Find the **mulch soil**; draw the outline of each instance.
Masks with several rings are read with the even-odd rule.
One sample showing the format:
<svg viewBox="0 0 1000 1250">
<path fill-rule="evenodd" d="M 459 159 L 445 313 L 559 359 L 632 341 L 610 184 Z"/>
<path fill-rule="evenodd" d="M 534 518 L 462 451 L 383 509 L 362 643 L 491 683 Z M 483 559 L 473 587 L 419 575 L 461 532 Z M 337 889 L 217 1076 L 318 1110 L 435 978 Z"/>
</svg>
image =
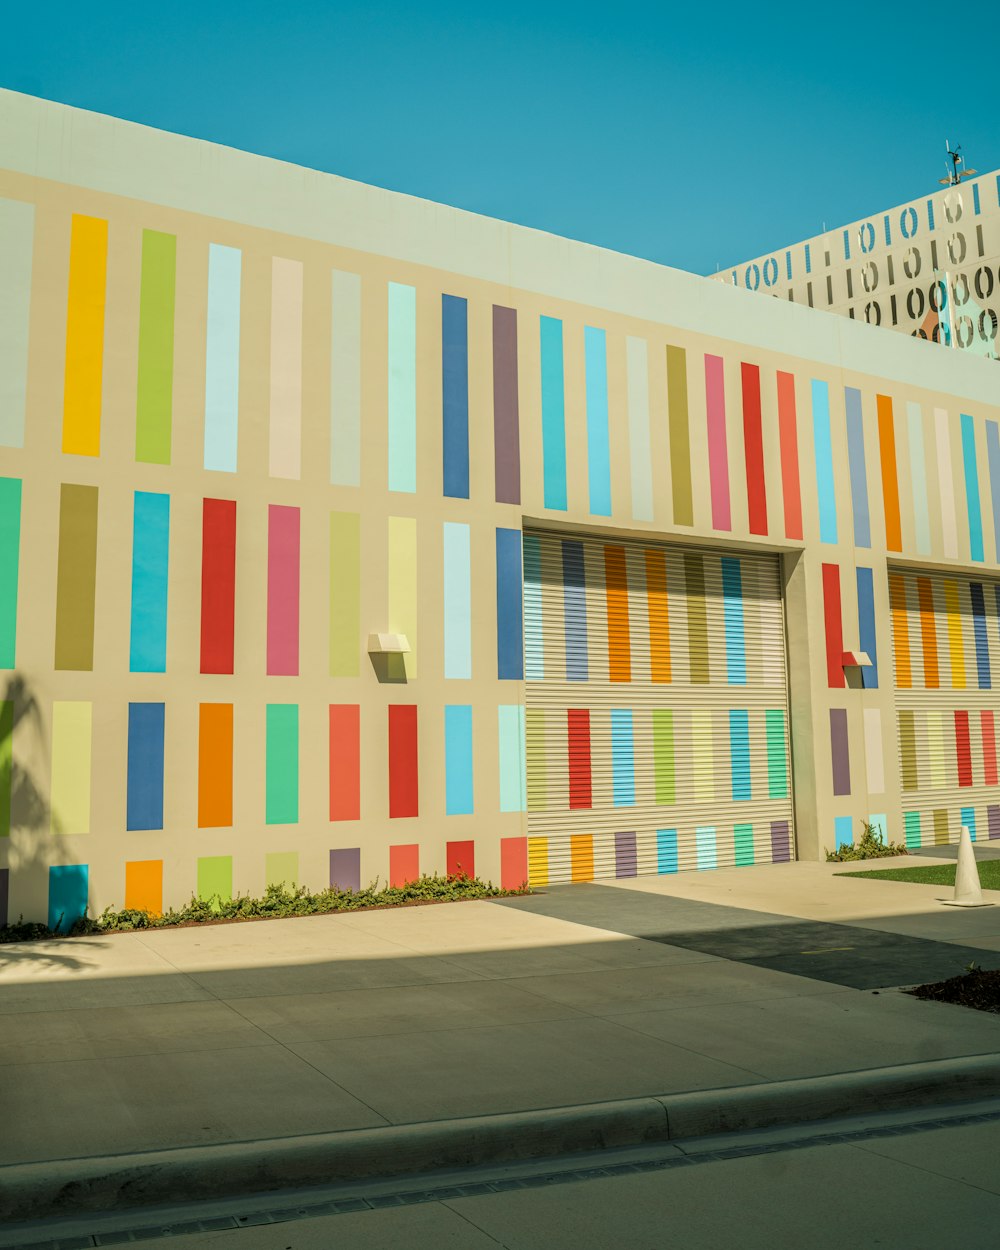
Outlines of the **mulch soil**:
<svg viewBox="0 0 1000 1250">
<path fill-rule="evenodd" d="M 907 992 L 919 998 L 957 1004 L 983 1011 L 1000 1013 L 1000 970 L 977 970 L 968 972 L 941 982 L 922 985 Z"/>
</svg>

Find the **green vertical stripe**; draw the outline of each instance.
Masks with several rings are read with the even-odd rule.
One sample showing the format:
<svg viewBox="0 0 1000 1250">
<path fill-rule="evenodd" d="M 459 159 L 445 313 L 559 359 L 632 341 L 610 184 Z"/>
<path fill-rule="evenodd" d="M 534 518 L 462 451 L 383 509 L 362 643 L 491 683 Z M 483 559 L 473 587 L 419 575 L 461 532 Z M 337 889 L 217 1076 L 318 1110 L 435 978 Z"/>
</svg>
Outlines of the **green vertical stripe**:
<svg viewBox="0 0 1000 1250">
<path fill-rule="evenodd" d="M 269 704 L 266 708 L 266 824 L 295 824 L 298 820 L 299 763 L 299 709 L 297 704 Z"/>
<path fill-rule="evenodd" d="M 144 230 L 142 244 L 136 422 L 136 461 L 169 465 L 171 457 L 171 440 L 176 268 L 176 236 L 152 230 Z"/>
<path fill-rule="evenodd" d="M 666 349 L 668 406 L 668 421 L 671 467 L 671 478 L 674 524 L 693 526 L 693 506 L 692 495 L 686 351 L 682 348 L 667 345 Z"/>
<path fill-rule="evenodd" d="M 332 512 L 330 519 L 330 676 L 335 677 L 354 677 L 360 674 L 360 515 L 355 513 Z"/>
<path fill-rule="evenodd" d="M 94 624 L 98 510 L 98 487 L 62 484 L 60 504 L 54 667 L 58 670 L 91 671 L 93 666 Z"/>
<path fill-rule="evenodd" d="M 12 768 L 13 701 L 3 701 L 0 705 L 0 836 L 9 836 L 11 826 Z"/>
<path fill-rule="evenodd" d="M 692 684 L 708 684 L 710 679 L 709 670 L 709 648 L 705 594 L 704 566 L 702 558 L 694 554 L 684 554 L 685 581 L 687 593 L 688 641 L 689 649 L 690 679 Z"/>
<path fill-rule="evenodd" d="M 769 709 L 765 712 L 768 777 L 768 792 L 770 798 L 784 798 L 788 796 L 787 758 L 785 716 L 784 709 Z"/>
<path fill-rule="evenodd" d="M 900 711 L 898 719 L 900 745 L 902 780 L 902 789 L 907 790 L 916 790 L 919 785 L 915 738 L 914 711 Z"/>
<path fill-rule="evenodd" d="M 653 745 L 656 797 L 656 803 L 662 805 L 675 803 L 675 776 L 673 710 L 659 708 L 653 710 Z"/>
<path fill-rule="evenodd" d="M 908 849 L 918 848 L 922 845 L 921 822 L 921 813 L 917 811 L 909 811 L 904 813 L 905 837 L 905 842 Z"/>
<path fill-rule="evenodd" d="M 22 484 L 19 478 L 0 478 L 0 668 L 11 669 L 15 667 L 17 604 L 18 593 L 20 525 Z"/>
<path fill-rule="evenodd" d="M 747 866 L 754 864 L 754 853 L 753 828 L 752 824 L 736 824 L 734 828 L 735 858 L 736 866 Z"/>
<path fill-rule="evenodd" d="M 212 857 L 200 857 L 197 861 L 197 881 L 198 899 L 209 903 L 216 898 L 226 901 L 232 898 L 232 856 L 214 856 Z"/>
</svg>

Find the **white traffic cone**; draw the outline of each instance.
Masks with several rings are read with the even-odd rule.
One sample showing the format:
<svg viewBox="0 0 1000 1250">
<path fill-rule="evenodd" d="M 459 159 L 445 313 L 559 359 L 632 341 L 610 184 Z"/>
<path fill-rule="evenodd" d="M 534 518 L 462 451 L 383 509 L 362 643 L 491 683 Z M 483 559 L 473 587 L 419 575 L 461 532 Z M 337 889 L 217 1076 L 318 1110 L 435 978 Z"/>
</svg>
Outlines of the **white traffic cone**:
<svg viewBox="0 0 1000 1250">
<path fill-rule="evenodd" d="M 952 900 L 943 900 L 946 905 L 964 907 L 981 907 L 994 905 L 983 900 L 982 891 L 969 828 L 963 824 L 959 841 L 954 896 Z"/>
</svg>

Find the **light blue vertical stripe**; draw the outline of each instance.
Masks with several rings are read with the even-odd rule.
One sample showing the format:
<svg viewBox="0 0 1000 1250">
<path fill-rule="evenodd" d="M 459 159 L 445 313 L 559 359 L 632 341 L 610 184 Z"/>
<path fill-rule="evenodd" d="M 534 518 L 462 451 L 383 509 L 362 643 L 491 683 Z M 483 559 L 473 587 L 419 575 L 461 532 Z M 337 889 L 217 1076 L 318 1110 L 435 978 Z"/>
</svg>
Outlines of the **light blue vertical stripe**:
<svg viewBox="0 0 1000 1250">
<path fill-rule="evenodd" d="M 974 842 L 977 840 L 975 807 L 961 807 L 961 824 L 969 828 L 971 840 Z"/>
<path fill-rule="evenodd" d="M 564 383 L 563 346 L 563 322 L 543 315 L 540 320 L 541 381 L 544 503 L 546 509 L 566 511 L 567 505 Z"/>
<path fill-rule="evenodd" d="M 360 486 L 361 437 L 361 278 L 358 274 L 333 270 L 331 282 L 331 354 L 330 361 L 331 405 L 330 480 L 333 485 Z"/>
<path fill-rule="evenodd" d="M 818 499 L 820 538 L 823 543 L 837 543 L 838 537 L 828 383 L 813 379 L 811 385 L 815 467 Z"/>
<path fill-rule="evenodd" d="M 986 420 L 986 439 L 993 519 L 996 558 L 1000 562 L 1000 429 L 997 422 Z"/>
<path fill-rule="evenodd" d="M 677 873 L 678 869 L 678 846 L 676 829 L 656 830 L 657 860 L 657 869 L 659 874 Z"/>
<path fill-rule="evenodd" d="M 526 807 L 525 722 L 525 710 L 523 705 L 498 705 L 499 785 L 500 812 L 515 812 L 524 811 Z"/>
<path fill-rule="evenodd" d="M 130 639 L 130 672 L 164 672 L 166 667 L 169 545 L 170 495 L 136 491 L 134 497 Z"/>
<path fill-rule="evenodd" d="M 533 535 L 525 535 L 523 541 L 524 579 L 524 634 L 525 680 L 540 680 L 544 678 L 544 655 L 540 539 Z"/>
<path fill-rule="evenodd" d="M 751 763 L 750 756 L 749 719 L 748 711 L 743 709 L 729 709 L 731 775 L 732 797 L 733 801 L 746 801 L 752 799 Z"/>
<path fill-rule="evenodd" d="M 982 562 L 984 558 L 984 550 L 981 508 L 975 442 L 975 430 L 972 416 L 968 414 L 961 414 L 961 430 L 968 520 L 970 540 L 970 554 L 973 561 Z"/>
<path fill-rule="evenodd" d="M 845 844 L 849 845 L 853 843 L 853 818 L 850 816 L 837 816 L 834 821 L 835 827 L 835 850 Z"/>
<path fill-rule="evenodd" d="M 388 489 L 413 493 L 416 489 L 416 292 L 414 287 L 391 282 L 388 286 L 388 383 L 387 402 L 388 432 Z"/>
<path fill-rule="evenodd" d="M 879 814 L 869 814 L 868 821 L 876 831 L 877 836 L 884 844 L 888 843 L 887 819 L 886 814 Z"/>
<path fill-rule="evenodd" d="M 611 720 L 613 781 L 613 801 L 615 806 L 632 806 L 635 802 L 634 769 L 633 718 L 631 709 L 611 709 Z"/>
<path fill-rule="evenodd" d="M 606 335 L 603 329 L 586 326 L 585 331 L 585 356 L 589 500 L 591 515 L 610 516 L 612 512 L 608 414 L 608 401 Z"/>
<path fill-rule="evenodd" d="M 727 680 L 730 685 L 746 685 L 746 670 L 744 615 L 741 569 L 739 558 L 721 557 L 726 645 Z"/>
<path fill-rule="evenodd" d="M 925 450 L 922 412 L 919 404 L 910 401 L 907 405 L 907 414 L 914 513 L 916 549 L 919 555 L 931 555 L 930 520 L 930 511 L 928 503 Z"/>
<path fill-rule="evenodd" d="M 473 784 L 473 726 L 471 705 L 445 705 L 445 753 L 446 815 L 469 815 L 474 813 Z"/>
<path fill-rule="evenodd" d="M 33 204 L 0 198 L 0 359 L 0 445 L 11 447 L 23 447 L 27 386 L 28 344 L 35 210 Z"/>
<path fill-rule="evenodd" d="M 715 869 L 717 865 L 717 849 L 716 828 L 712 826 L 702 826 L 696 828 L 697 867 L 700 870 Z"/>
<path fill-rule="evenodd" d="M 861 394 L 857 388 L 847 387 L 845 391 L 846 420 L 855 546 L 871 547 L 870 523 Z"/>
<path fill-rule="evenodd" d="M 237 471 L 239 390 L 241 276 L 242 254 L 239 249 L 212 243 L 209 248 L 206 347 L 204 467 L 210 470 L 232 472 Z"/>
<path fill-rule="evenodd" d="M 588 645 L 584 550 L 582 542 L 571 540 L 562 540 L 562 553 L 564 598 L 564 625 L 567 681 L 588 681 Z"/>
<path fill-rule="evenodd" d="M 445 522 L 443 528 L 443 555 L 444 563 L 443 596 L 444 674 L 446 678 L 465 679 L 472 677 L 471 642 L 470 526 L 464 523 Z"/>
</svg>

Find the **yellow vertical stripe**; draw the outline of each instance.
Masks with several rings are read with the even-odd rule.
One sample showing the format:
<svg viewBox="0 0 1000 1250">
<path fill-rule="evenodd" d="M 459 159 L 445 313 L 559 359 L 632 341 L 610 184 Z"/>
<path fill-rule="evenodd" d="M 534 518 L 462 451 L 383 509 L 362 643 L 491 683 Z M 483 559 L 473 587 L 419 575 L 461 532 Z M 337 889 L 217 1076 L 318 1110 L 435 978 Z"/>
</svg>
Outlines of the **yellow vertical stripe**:
<svg viewBox="0 0 1000 1250">
<path fill-rule="evenodd" d="M 389 516 L 388 521 L 388 632 L 406 635 L 410 650 L 403 657 L 406 676 L 410 679 L 417 677 L 417 575 L 417 522 L 414 518 Z"/>
<path fill-rule="evenodd" d="M 965 689 L 967 685 L 965 666 L 964 643 L 963 639 L 958 584 L 952 581 L 944 581 L 944 591 L 953 689 Z"/>
<path fill-rule="evenodd" d="M 64 453 L 94 456 L 100 455 L 100 438 L 108 232 L 107 221 L 80 215 L 72 215 L 67 312 L 62 449 Z"/>
<path fill-rule="evenodd" d="M 544 811 L 547 805 L 545 721 L 545 712 L 541 709 L 528 708 L 526 712 L 526 767 L 527 807 L 529 811 L 535 810 Z"/>
<path fill-rule="evenodd" d="M 888 578 L 892 628 L 896 687 L 902 689 L 912 689 L 912 676 L 908 622 L 904 578 L 898 574 L 890 574 Z"/>
<path fill-rule="evenodd" d="M 715 798 L 714 781 L 714 764 L 712 734 L 712 711 L 704 709 L 698 709 L 692 712 L 692 764 L 694 779 L 694 793 L 696 800 L 711 800 Z"/>
<path fill-rule="evenodd" d="M 571 849 L 571 873 L 573 881 L 592 881 L 594 876 L 593 836 L 589 833 L 579 835 L 571 835 L 570 841 Z"/>
<path fill-rule="evenodd" d="M 927 712 L 928 757 L 929 761 L 929 780 L 931 788 L 944 788 L 946 781 L 944 740 L 942 717 L 939 712 Z"/>
<path fill-rule="evenodd" d="M 92 705 L 88 702 L 54 702 L 52 713 L 51 815 L 52 831 L 58 834 L 85 834 L 90 832 L 92 713 Z"/>
<path fill-rule="evenodd" d="M 549 881 L 548 865 L 548 839 L 543 837 L 528 837 L 528 867 L 529 885 L 533 887 L 545 886 Z"/>
</svg>

